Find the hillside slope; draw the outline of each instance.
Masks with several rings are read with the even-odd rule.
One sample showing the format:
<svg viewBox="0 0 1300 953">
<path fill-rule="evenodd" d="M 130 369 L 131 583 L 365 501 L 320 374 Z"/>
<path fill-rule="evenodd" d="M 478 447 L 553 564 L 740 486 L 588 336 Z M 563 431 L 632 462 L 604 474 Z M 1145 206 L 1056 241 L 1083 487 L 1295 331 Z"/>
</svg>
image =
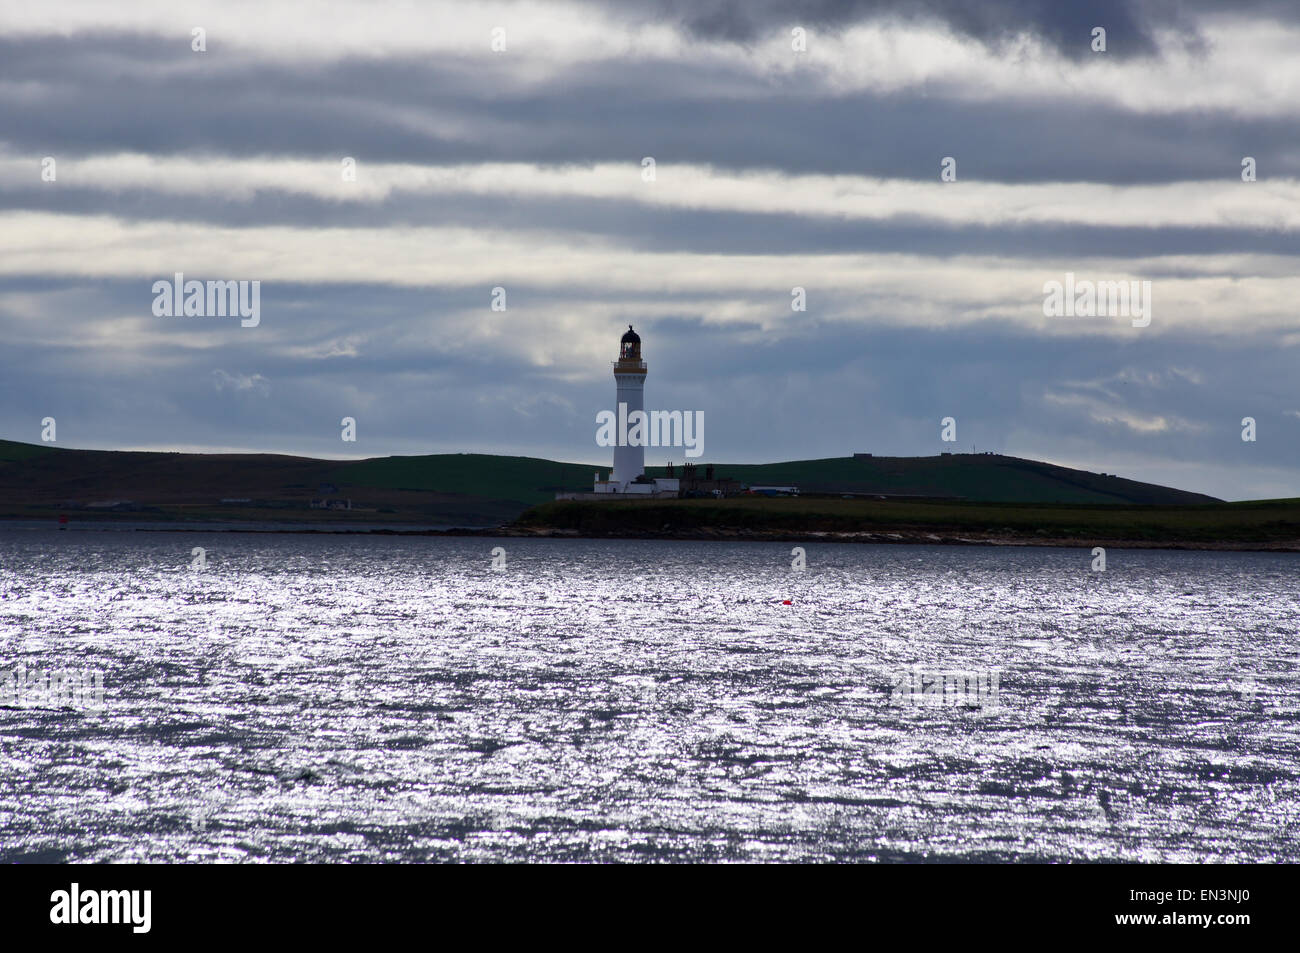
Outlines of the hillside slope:
<svg viewBox="0 0 1300 953">
<path fill-rule="evenodd" d="M 597 467 L 526 457 L 463 454 L 385 457 L 354 461 L 336 461 L 271 454 L 199 454 L 79 450 L 0 441 L 0 517 L 45 516 L 52 510 L 72 509 L 108 519 L 123 512 L 149 511 L 150 518 L 434 523 L 467 526 L 493 525 L 516 517 L 529 507 L 552 500 L 558 490 L 589 488 Z M 838 458 L 755 465 L 718 465 L 715 472 L 748 483 L 798 483 L 806 493 L 861 493 L 958 498 L 970 501 L 1037 503 L 1187 504 L 1215 502 L 1208 496 L 1011 457 L 970 454 L 919 458 Z M 352 500 L 351 511 L 312 510 L 309 501 L 323 496 Z M 131 501 L 114 508 L 104 505 L 116 501 Z"/>
<path fill-rule="evenodd" d="M 957 498 L 982 502 L 1172 504 L 1217 502 L 1211 496 L 1025 459 L 992 454 L 955 454 L 946 456 L 908 457 L 835 458 L 754 465 L 722 465 L 715 468 L 717 476 L 731 477 L 747 484 L 796 484 L 802 492 L 855 493 Z M 664 476 L 663 468 L 651 468 L 652 475 Z"/>
</svg>

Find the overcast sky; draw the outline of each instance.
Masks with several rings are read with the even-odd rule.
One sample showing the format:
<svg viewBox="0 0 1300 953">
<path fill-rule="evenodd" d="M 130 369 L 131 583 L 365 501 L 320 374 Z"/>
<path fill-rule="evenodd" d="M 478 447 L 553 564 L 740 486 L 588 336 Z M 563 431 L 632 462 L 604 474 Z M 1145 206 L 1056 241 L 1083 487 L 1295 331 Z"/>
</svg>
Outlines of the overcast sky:
<svg viewBox="0 0 1300 953">
<path fill-rule="evenodd" d="M 613 405 L 612 361 L 629 322 L 643 337 L 647 407 L 705 412 L 705 461 L 744 463 L 845 455 L 939 453 L 942 417 L 956 418 L 959 449 L 992 450 L 1239 499 L 1300 495 L 1300 13 L 1286 2 L 911 2 L 752 2 L 468 3 L 54 2 L 0 6 L 0 437 L 39 443 L 42 417 L 56 418 L 58 446 L 118 449 L 259 450 L 333 457 L 468 451 L 542 456 L 609 467 L 611 451 L 595 446 L 595 413 Z M 260 281 L 260 325 L 244 328 L 238 318 L 155 316 L 152 284 L 179 271 L 188 279 Z M 1079 281 L 1151 281 L 1151 319 L 1044 316 L 1044 284 L 1070 272 Z M 341 417 L 357 419 L 357 443 L 341 442 Z M 647 463 L 682 459 L 682 451 L 649 450 Z M 793 287 L 806 289 L 807 311 L 791 310 Z M 1242 182 L 1242 158 L 1253 157 L 1258 181 Z M 1242 441 L 1242 418 L 1256 419 L 1257 440 Z M 955 159 L 956 181 L 940 181 L 943 158 Z M 1093 27 L 1106 29 L 1106 52 L 1093 52 Z M 494 287 L 505 288 L 506 311 L 491 310 Z"/>
</svg>

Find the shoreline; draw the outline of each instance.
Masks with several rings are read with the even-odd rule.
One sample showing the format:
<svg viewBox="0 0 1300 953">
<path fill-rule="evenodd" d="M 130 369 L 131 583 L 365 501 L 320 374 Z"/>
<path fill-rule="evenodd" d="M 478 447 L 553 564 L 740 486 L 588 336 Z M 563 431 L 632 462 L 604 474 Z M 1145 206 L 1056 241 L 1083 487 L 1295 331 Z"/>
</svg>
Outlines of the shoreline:
<svg viewBox="0 0 1300 953">
<path fill-rule="evenodd" d="M 1209 551 L 1300 552 L 1300 540 L 1271 542 L 1257 541 L 1187 540 L 1144 540 L 1117 538 L 1027 535 L 998 533 L 976 534 L 934 533 L 907 529 L 876 531 L 760 531 L 729 529 L 651 532 L 637 531 L 602 533 L 550 528 L 516 529 L 504 535 L 535 538 L 632 539 L 731 542 L 785 542 L 794 543 L 825 542 L 845 544 L 892 544 L 1006 547 L 1013 546 L 1091 549 L 1095 546 L 1129 549 L 1156 549 Z"/>
<path fill-rule="evenodd" d="M 96 521 L 96 526 L 52 526 L 45 520 L 10 519 L 3 522 L 29 524 L 23 528 L 78 532 L 218 533 L 359 536 L 427 536 L 542 539 L 613 539 L 712 542 L 739 542 L 937 545 L 1003 547 L 1014 546 L 1089 549 L 1095 546 L 1125 549 L 1154 549 L 1200 551 L 1256 552 L 1300 552 L 1300 539 L 1282 541 L 1162 540 L 1007 533 L 933 532 L 902 527 L 863 531 L 787 531 L 702 527 L 653 531 L 637 529 L 593 531 L 544 526 L 520 526 L 506 523 L 502 526 L 435 529 L 417 525 L 359 529 L 325 525 L 293 527 L 275 526 L 263 527 L 165 524 L 112 527 L 112 520 Z"/>
</svg>

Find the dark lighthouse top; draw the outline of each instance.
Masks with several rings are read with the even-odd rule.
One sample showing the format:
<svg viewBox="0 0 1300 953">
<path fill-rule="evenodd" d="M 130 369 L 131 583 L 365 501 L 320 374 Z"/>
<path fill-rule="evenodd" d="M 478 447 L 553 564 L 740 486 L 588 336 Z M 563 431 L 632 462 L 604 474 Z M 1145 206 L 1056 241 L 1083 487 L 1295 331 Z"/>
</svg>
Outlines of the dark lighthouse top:
<svg viewBox="0 0 1300 953">
<path fill-rule="evenodd" d="M 620 360 L 626 360 L 639 361 L 641 358 L 640 338 L 629 323 L 628 331 L 624 333 L 621 339 L 620 356 Z"/>
</svg>

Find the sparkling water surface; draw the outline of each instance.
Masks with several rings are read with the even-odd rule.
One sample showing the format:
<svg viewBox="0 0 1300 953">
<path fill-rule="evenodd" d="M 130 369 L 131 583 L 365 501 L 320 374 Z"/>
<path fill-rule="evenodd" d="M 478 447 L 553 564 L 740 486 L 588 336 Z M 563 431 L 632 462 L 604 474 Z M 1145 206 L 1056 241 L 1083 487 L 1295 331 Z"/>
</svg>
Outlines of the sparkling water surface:
<svg viewBox="0 0 1300 953">
<path fill-rule="evenodd" d="M 790 544 L 71 531 L 0 529 L 0 669 L 98 668 L 105 674 L 103 709 L 0 707 L 0 861 L 52 862 L 705 861 L 1113 861 L 1261 862 L 1298 860 L 1300 555 L 1108 550 L 1106 572 L 1093 572 L 1087 549 L 806 544 L 807 570 L 792 571 Z M 914 665 L 927 672 L 997 671 L 998 703 L 975 708 L 891 703 L 891 686 Z M 190 570 L 194 546 L 206 548 L 207 570 Z M 494 546 L 507 550 L 504 570 L 491 569 Z"/>
</svg>

